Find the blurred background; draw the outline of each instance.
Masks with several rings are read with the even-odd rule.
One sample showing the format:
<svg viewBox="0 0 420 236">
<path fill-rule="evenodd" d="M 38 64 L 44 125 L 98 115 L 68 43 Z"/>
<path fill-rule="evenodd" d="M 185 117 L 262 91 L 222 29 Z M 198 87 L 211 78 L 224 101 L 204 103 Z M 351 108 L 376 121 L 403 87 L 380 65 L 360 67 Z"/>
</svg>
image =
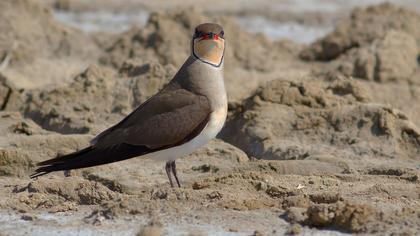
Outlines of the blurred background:
<svg viewBox="0 0 420 236">
<path fill-rule="evenodd" d="M 96 1 L 70 0 L 48 0 L 54 8 L 54 14 L 57 19 L 65 23 L 81 29 L 87 32 L 107 32 L 114 33 L 123 32 L 133 26 L 141 27 L 145 25 L 150 13 L 156 11 L 193 7 L 198 9 L 211 16 L 232 16 L 250 32 L 258 32 L 265 33 L 271 40 L 288 39 L 301 43 L 311 43 L 332 30 L 339 19 L 348 14 L 355 7 L 361 7 L 384 2 L 389 2 L 418 11 L 420 10 L 420 3 L 415 0 L 392 0 L 388 1 L 382 0 L 356 0 L 352 1 L 340 0 L 274 0 L 250 1 L 242 0 L 224 1 L 218 0 L 210 2 L 201 0 L 193 1 L 166 1 L 162 0 L 154 1 L 130 0 L 121 1 L 113 0 Z"/>
</svg>

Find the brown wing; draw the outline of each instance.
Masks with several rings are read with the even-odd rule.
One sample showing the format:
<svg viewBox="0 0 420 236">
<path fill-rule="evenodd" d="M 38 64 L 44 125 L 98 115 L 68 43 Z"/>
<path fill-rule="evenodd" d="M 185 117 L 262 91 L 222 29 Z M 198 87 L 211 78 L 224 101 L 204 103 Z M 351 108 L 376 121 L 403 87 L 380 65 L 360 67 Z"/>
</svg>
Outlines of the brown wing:
<svg viewBox="0 0 420 236">
<path fill-rule="evenodd" d="M 117 145 L 122 143 L 139 146 L 144 146 L 152 150 L 175 145 L 188 141 L 197 135 L 205 126 L 209 118 L 211 111 L 209 102 L 206 97 L 192 93 L 184 89 L 177 89 L 170 91 L 165 91 L 154 96 L 134 111 L 125 119 L 115 126 L 106 131 L 97 138 L 95 147 L 103 147 Z"/>
<path fill-rule="evenodd" d="M 171 91 L 164 90 L 150 99 L 139 107 L 119 123 L 97 136 L 94 140 L 94 144 L 82 150 L 42 162 L 38 163 L 39 167 L 31 177 L 34 178 L 54 171 L 75 169 L 88 167 L 120 161 L 184 143 L 193 138 L 200 133 L 207 123 L 211 112 L 209 101 L 206 97 L 194 94 L 186 90 L 180 89 L 176 89 Z"/>
</svg>

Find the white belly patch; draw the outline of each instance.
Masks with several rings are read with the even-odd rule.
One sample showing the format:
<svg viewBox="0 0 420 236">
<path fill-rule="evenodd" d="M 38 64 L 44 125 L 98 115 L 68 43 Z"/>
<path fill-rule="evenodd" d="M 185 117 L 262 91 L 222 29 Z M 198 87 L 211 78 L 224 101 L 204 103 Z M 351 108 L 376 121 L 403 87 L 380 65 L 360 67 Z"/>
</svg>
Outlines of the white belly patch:
<svg viewBox="0 0 420 236">
<path fill-rule="evenodd" d="M 215 138 L 222 128 L 226 119 L 227 113 L 227 107 L 223 107 L 211 113 L 209 121 L 206 126 L 199 135 L 187 142 L 182 145 L 159 151 L 144 155 L 144 157 L 150 158 L 154 160 L 167 161 L 172 161 L 176 159 L 190 154 L 199 148 L 207 143 L 214 138 Z"/>
</svg>

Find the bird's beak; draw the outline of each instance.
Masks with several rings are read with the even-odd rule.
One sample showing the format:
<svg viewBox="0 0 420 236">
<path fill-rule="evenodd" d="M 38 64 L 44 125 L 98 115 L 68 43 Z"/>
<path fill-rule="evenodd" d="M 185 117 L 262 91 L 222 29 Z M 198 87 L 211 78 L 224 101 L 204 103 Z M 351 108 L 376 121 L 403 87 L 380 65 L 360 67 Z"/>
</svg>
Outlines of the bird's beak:
<svg viewBox="0 0 420 236">
<path fill-rule="evenodd" d="M 200 41 L 203 40 L 219 40 L 219 36 L 218 34 L 211 33 L 203 35 L 200 39 Z"/>
</svg>

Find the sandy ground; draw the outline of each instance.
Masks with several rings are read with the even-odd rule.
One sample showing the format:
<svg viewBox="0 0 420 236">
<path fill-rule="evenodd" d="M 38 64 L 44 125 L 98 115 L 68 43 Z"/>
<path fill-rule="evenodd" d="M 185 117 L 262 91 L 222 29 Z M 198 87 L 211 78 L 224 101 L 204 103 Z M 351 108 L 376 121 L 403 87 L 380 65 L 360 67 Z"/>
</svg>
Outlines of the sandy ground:
<svg viewBox="0 0 420 236">
<path fill-rule="evenodd" d="M 74 0 L 60 1 L 0 0 L 0 152 L 0 235 L 318 235 L 366 234 L 381 235 L 416 235 L 420 233 L 420 78 L 420 16 L 416 11 L 387 4 L 358 8 L 350 12 L 335 9 L 327 13 L 302 13 L 283 4 L 264 13 L 264 18 L 279 22 L 297 22 L 308 27 L 328 26 L 331 32 L 307 45 L 296 40 L 277 40 L 243 27 L 246 20 L 261 16 L 268 1 L 261 3 L 261 8 L 253 8 L 244 1 L 218 1 L 204 10 L 187 8 L 192 1 L 185 2 L 183 7 L 164 4 L 159 1 L 127 1 L 122 5 L 109 0 L 98 4 Z M 219 22 L 225 29 L 228 46 L 225 59 L 225 79 L 229 100 L 229 119 L 217 139 L 189 156 L 176 161 L 183 188 L 169 188 L 163 163 L 138 158 L 103 166 L 62 173 L 55 173 L 32 180 L 28 177 L 38 162 L 83 148 L 94 135 L 118 121 L 164 86 L 172 77 L 189 54 L 189 38 L 195 25 L 209 21 Z M 112 9 L 131 15 L 139 11 L 145 15 L 134 19 L 139 25 L 120 30 L 104 30 L 100 23 L 93 28 L 79 28 L 65 24 L 66 19 L 56 14 L 78 14 Z"/>
</svg>

